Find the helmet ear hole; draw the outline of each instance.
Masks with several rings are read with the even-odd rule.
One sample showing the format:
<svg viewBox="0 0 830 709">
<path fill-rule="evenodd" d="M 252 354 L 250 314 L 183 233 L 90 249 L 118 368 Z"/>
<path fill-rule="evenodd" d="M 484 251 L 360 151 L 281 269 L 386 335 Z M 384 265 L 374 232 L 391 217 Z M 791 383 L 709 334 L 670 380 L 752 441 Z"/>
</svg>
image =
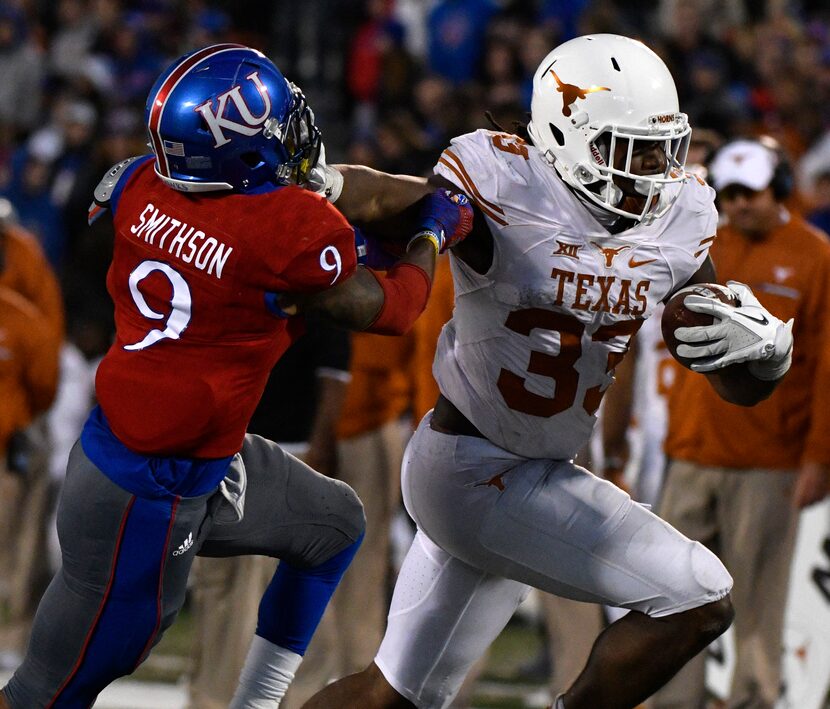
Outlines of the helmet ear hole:
<svg viewBox="0 0 830 709">
<path fill-rule="evenodd" d="M 560 147 L 564 146 L 564 136 L 562 131 L 556 126 L 552 123 L 549 123 L 549 128 L 553 136 L 557 143 Z"/>
<path fill-rule="evenodd" d="M 264 164 L 264 161 L 259 153 L 254 151 L 249 152 L 245 152 L 240 155 L 240 159 L 250 168 L 256 168 Z"/>
</svg>

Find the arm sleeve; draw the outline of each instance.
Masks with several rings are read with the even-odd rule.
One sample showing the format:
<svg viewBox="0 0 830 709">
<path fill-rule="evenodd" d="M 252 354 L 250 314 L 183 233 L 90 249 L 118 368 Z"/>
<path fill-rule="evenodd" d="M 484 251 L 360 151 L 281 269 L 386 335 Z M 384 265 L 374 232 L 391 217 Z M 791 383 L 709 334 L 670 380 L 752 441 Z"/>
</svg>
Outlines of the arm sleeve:
<svg viewBox="0 0 830 709">
<path fill-rule="evenodd" d="M 672 266 L 673 291 L 683 287 L 703 264 L 717 238 L 718 213 L 714 203 L 714 190 L 697 177 L 691 177 L 684 189 L 691 193 L 686 198 L 690 204 L 684 204 L 678 212 L 683 222 L 671 230 L 672 240 L 666 247 L 673 251 L 674 256 L 669 262 L 676 265 Z"/>
<path fill-rule="evenodd" d="M 407 263 L 398 263 L 389 270 L 384 277 L 370 269 L 384 292 L 383 304 L 378 314 L 365 331 L 385 335 L 401 335 L 407 333 L 426 306 L 431 288 L 431 279 L 419 266 Z"/>
</svg>

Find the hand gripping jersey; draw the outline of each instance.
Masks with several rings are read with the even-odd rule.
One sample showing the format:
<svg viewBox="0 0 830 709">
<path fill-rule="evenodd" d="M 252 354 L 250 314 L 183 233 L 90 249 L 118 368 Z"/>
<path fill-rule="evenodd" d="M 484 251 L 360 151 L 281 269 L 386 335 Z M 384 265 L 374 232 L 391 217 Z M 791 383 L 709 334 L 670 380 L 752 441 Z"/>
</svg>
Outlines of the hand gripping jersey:
<svg viewBox="0 0 830 709">
<path fill-rule="evenodd" d="M 289 345 L 303 332 L 302 318 L 282 318 L 274 295 L 279 292 L 310 293 L 323 290 L 349 277 L 357 266 L 353 231 L 342 215 L 323 198 L 297 187 L 284 187 L 263 194 L 185 193 L 167 188 L 155 174 L 149 156 L 116 168 L 110 175 L 116 181 L 109 202 L 115 225 L 114 253 L 106 284 L 115 305 L 116 339 L 97 371 L 96 386 L 99 403 L 115 436 L 131 450 L 145 454 L 216 458 L 235 454 L 241 447 L 246 427 L 262 392 L 270 370 Z"/>
<path fill-rule="evenodd" d="M 491 441 L 517 455 L 570 460 L 587 441 L 604 391 L 611 383 L 613 369 L 626 353 L 630 339 L 665 296 L 684 284 L 700 267 L 715 236 L 717 218 L 713 190 L 693 177 L 666 189 L 682 190 L 670 212 L 650 225 L 640 224 L 615 236 L 608 232 L 544 160 L 538 150 L 512 135 L 481 130 L 454 139 L 434 170 L 466 192 L 482 211 L 494 238 L 494 257 L 490 270 L 482 276 L 453 256 L 452 263 L 456 297 L 454 315 L 441 334 L 433 370 L 442 393 Z"/>
</svg>

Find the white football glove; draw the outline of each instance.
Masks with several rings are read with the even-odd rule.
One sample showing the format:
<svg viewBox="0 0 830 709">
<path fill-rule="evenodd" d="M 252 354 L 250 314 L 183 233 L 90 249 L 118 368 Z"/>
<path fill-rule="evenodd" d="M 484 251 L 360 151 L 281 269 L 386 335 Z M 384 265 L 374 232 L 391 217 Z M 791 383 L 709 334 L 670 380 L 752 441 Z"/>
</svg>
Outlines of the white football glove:
<svg viewBox="0 0 830 709">
<path fill-rule="evenodd" d="M 326 198 L 329 202 L 334 203 L 339 197 L 342 191 L 344 179 L 341 173 L 333 167 L 326 164 L 325 147 L 321 142 L 320 149 L 320 154 L 317 162 L 314 168 L 310 171 L 308 179 L 304 187 Z"/>
<path fill-rule="evenodd" d="M 716 320 L 712 325 L 706 326 L 676 328 L 675 337 L 684 343 L 695 343 L 678 345 L 677 354 L 685 358 L 698 360 L 690 365 L 693 370 L 699 372 L 711 372 L 733 364 L 748 362 L 749 370 L 752 375 L 761 380 L 774 380 L 780 378 L 790 367 L 793 343 L 792 330 L 793 320 L 784 323 L 764 308 L 746 285 L 735 281 L 728 281 L 726 285 L 737 298 L 739 305 L 734 307 L 705 296 L 691 295 L 685 298 L 684 305 L 691 311 L 712 315 Z"/>
</svg>

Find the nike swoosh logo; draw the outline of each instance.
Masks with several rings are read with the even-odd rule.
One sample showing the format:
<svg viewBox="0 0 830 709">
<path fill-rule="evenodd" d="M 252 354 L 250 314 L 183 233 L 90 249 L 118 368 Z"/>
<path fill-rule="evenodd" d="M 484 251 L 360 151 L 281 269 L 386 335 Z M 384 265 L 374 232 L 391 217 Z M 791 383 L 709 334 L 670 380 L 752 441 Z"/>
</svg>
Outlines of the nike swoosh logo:
<svg viewBox="0 0 830 709">
<path fill-rule="evenodd" d="M 769 324 L 768 319 L 763 315 L 759 318 L 745 314 L 746 313 L 736 312 L 735 314 L 757 323 L 761 325 L 765 325 Z"/>
<path fill-rule="evenodd" d="M 658 259 L 649 259 L 640 261 L 636 261 L 632 256 L 629 260 L 628 264 L 630 268 L 636 268 L 648 264 L 655 262 Z"/>
</svg>

